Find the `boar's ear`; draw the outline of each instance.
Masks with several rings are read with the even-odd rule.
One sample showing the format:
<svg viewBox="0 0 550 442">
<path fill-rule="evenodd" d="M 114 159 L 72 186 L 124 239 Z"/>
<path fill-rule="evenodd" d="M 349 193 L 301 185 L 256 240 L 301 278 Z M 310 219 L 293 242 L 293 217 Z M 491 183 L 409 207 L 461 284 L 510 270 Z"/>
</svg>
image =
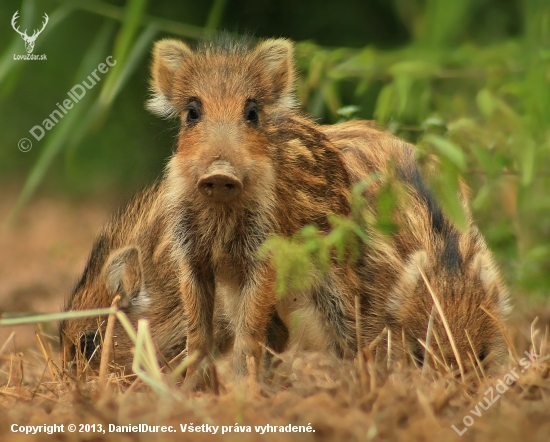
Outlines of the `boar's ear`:
<svg viewBox="0 0 550 442">
<path fill-rule="evenodd" d="M 510 313 L 511 309 L 508 292 L 503 283 L 500 276 L 491 254 L 488 250 L 484 250 L 477 253 L 473 259 L 471 265 L 471 269 L 475 277 L 479 278 L 485 290 L 489 296 L 494 296 L 493 301 L 494 300 L 498 303 L 498 307 L 502 316 L 506 316 Z"/>
<path fill-rule="evenodd" d="M 389 310 L 395 313 L 398 313 L 407 299 L 412 295 L 421 277 L 420 270 L 424 271 L 427 263 L 427 253 L 422 250 L 412 254 L 408 261 L 404 266 L 402 270 L 401 275 L 393 289 L 388 301 L 388 306 Z"/>
<path fill-rule="evenodd" d="M 293 61 L 294 51 L 292 43 L 288 40 L 284 39 L 270 39 L 259 44 L 254 51 L 262 66 L 266 67 L 270 77 L 272 87 L 277 99 L 289 100 L 288 105 L 292 105 L 294 101 L 293 95 L 295 76 Z"/>
<path fill-rule="evenodd" d="M 114 251 L 110 256 L 104 268 L 104 276 L 106 285 L 110 298 L 113 299 L 117 294 L 122 296 L 118 306 L 122 309 L 127 309 L 132 305 L 138 303 L 142 288 L 143 282 L 143 274 L 139 250 L 135 247 L 128 247 Z"/>
<path fill-rule="evenodd" d="M 161 117 L 169 117 L 175 114 L 176 110 L 172 103 L 173 93 L 172 95 L 174 74 L 184 61 L 191 56 L 192 52 L 188 46 L 179 40 L 169 39 L 165 39 L 156 42 L 153 51 L 150 86 L 153 96 L 147 103 L 147 108 L 153 113 Z"/>
</svg>

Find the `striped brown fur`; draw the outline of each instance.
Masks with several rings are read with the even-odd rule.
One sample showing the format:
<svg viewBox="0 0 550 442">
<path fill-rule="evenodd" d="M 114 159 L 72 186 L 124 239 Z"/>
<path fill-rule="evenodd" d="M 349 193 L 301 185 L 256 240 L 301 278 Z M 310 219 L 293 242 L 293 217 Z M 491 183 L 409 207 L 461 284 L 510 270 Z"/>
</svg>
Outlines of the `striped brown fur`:
<svg viewBox="0 0 550 442">
<path fill-rule="evenodd" d="M 161 116 L 174 116 L 182 121 L 177 149 L 168 165 L 163 182 L 136 199 L 135 203 L 106 227 L 96 243 L 87 268 L 69 304 L 70 310 L 108 306 L 116 290 L 107 291 L 110 273 L 104 270 L 122 250 L 137 248 L 150 301 L 146 309 L 129 307 L 130 318 L 150 317 L 155 340 L 167 358 L 185 346 L 186 335 L 189 352 L 203 356 L 232 348 L 235 372 L 241 376 L 247 374 L 247 357 L 253 357 L 257 365 L 262 358 L 262 343 L 279 352 L 286 348 L 293 317 L 301 316 L 303 328 L 290 334 L 304 348 L 328 351 L 341 356 L 353 355 L 355 348 L 355 295 L 360 298 L 364 339 L 370 343 L 386 326 L 392 331 L 394 358 L 405 350 L 420 360 L 423 352 L 417 339 L 424 339 L 433 302 L 419 271 L 424 272 L 442 305 L 463 361 L 469 362 L 468 352 L 481 358 L 503 354 L 505 346 L 496 324 L 480 307 L 485 307 L 496 319 L 504 319 L 508 310 L 507 293 L 483 238 L 470 219 L 463 186 L 463 203 L 470 225 L 465 233 L 456 229 L 442 211 L 428 187 L 416 161 L 414 147 L 364 121 L 320 127 L 296 109 L 293 91 L 292 45 L 285 40 L 269 40 L 254 47 L 241 42 L 226 41 L 193 49 L 175 39 L 157 42 L 153 56 L 150 109 Z M 274 270 L 256 255 L 260 246 L 270 235 L 290 236 L 308 223 L 328 232 L 328 214 L 349 215 L 350 187 L 374 172 L 383 176 L 364 191 L 373 214 L 377 195 L 386 175 L 398 179 L 405 191 L 394 219 L 399 230 L 389 238 L 370 228 L 370 239 L 354 267 L 333 263 L 326 277 L 319 277 L 310 292 L 292 293 L 279 301 L 274 294 Z M 78 345 L 79 332 L 98 329 L 93 321 L 72 321 L 61 326 L 65 341 Z M 436 314 L 434 327 L 444 354 L 436 356 L 457 367 L 440 319 Z M 218 199 L 209 187 L 200 187 L 207 176 L 206 185 L 230 184 L 229 190 Z M 130 361 L 129 343 L 122 346 L 127 351 L 125 361 Z M 464 331 L 472 338 L 473 351 Z M 190 367 L 191 373 L 197 369 L 198 362 Z"/>
<path fill-rule="evenodd" d="M 145 318 L 150 321 L 153 340 L 165 358 L 171 359 L 184 350 L 186 345 L 185 312 L 180 298 L 175 267 L 171 257 L 165 231 L 165 220 L 159 204 L 159 195 L 162 191 L 161 184 L 157 183 L 137 196 L 128 206 L 105 225 L 94 244 L 91 254 L 83 274 L 68 300 L 65 311 L 74 311 L 109 307 L 115 295 L 121 295 L 120 307 L 128 316 L 135 327 L 139 318 Z M 75 359 L 77 351 L 88 358 L 95 352 L 89 363 L 92 369 L 98 369 L 101 338 L 105 334 L 106 318 L 72 319 L 63 321 L 60 326 L 61 347 L 66 365 Z M 121 324 L 116 321 L 113 360 L 127 372 L 131 369 L 133 355 L 131 351 L 133 344 Z"/>
<path fill-rule="evenodd" d="M 258 258 L 258 249 L 270 235 L 290 236 L 307 224 L 315 224 L 325 233 L 330 228 L 326 217 L 332 213 L 346 216 L 349 212 L 349 180 L 339 152 L 313 122 L 296 109 L 294 98 L 293 46 L 286 40 L 267 40 L 254 47 L 242 42 L 208 43 L 194 50 L 176 40 L 162 40 L 155 45 L 153 56 L 150 109 L 161 116 L 174 115 L 181 119 L 178 147 L 167 168 L 165 206 L 174 243 L 174 257 L 177 262 L 182 294 L 187 313 L 188 350 L 202 358 L 214 349 L 213 317 L 215 306 L 219 306 L 227 319 L 229 335 L 233 338 L 233 365 L 238 376 L 247 375 L 247 358 L 253 357 L 257 366 L 262 358 L 262 343 L 284 349 L 285 342 L 274 343 L 266 341 L 268 324 L 275 308 L 277 323 L 288 324 L 291 307 L 278 305 L 274 290 L 274 269 Z M 334 268 L 325 280 L 320 281 L 305 303 L 331 306 L 314 309 L 334 351 L 341 354 L 354 347 L 353 300 L 361 286 L 353 270 Z M 231 190 L 217 197 L 219 179 Z"/>
<path fill-rule="evenodd" d="M 385 326 L 391 331 L 393 356 L 403 355 L 402 349 L 420 359 L 425 351 L 417 339 L 425 341 L 430 314 L 434 303 L 420 272 L 423 271 L 440 302 L 454 338 L 462 362 L 466 367 L 477 356 L 480 361 L 488 357 L 496 363 L 506 354 L 506 346 L 498 324 L 481 307 L 485 308 L 497 321 L 504 321 L 509 310 L 508 295 L 492 256 L 478 228 L 473 224 L 466 201 L 466 189 L 462 185 L 462 201 L 469 224 L 465 232 L 459 231 L 444 214 L 422 176 L 415 158 L 414 147 L 390 134 L 379 131 L 371 122 L 356 121 L 334 126 L 326 126 L 323 131 L 342 152 L 352 183 L 356 183 L 366 176 L 375 173 L 392 174 L 405 186 L 407 198 L 399 206 L 394 220 L 398 227 L 397 232 L 388 239 L 373 230 L 369 232 L 372 240 L 365 252 L 366 282 L 362 299 L 371 306 L 365 325 L 367 342 L 372 342 Z M 457 362 L 440 317 L 436 311 L 434 329 L 441 344 L 441 351 L 433 336 L 431 348 L 442 363 L 457 370 Z M 374 203 L 382 181 L 366 188 L 365 195 L 374 213 Z"/>
</svg>

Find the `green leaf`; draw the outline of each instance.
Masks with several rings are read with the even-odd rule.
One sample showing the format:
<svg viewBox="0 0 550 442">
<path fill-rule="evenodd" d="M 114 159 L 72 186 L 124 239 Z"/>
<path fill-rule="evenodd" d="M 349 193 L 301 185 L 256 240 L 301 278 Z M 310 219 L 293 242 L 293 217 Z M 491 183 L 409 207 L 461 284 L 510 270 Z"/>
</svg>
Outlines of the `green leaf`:
<svg viewBox="0 0 550 442">
<path fill-rule="evenodd" d="M 494 156 L 490 150 L 478 144 L 472 144 L 471 149 L 475 156 L 483 172 L 490 176 L 494 176 L 500 169 L 498 167 L 498 163 L 495 163 Z"/>
<path fill-rule="evenodd" d="M 331 78 L 338 79 L 354 76 L 362 78 L 364 80 L 369 80 L 376 72 L 379 68 L 378 63 L 378 56 L 376 50 L 371 47 L 367 47 L 358 54 L 349 57 L 332 69 L 329 74 Z"/>
<path fill-rule="evenodd" d="M 393 107 L 393 103 L 395 87 L 394 84 L 388 84 L 382 88 L 378 96 L 374 113 L 376 120 L 383 123 L 387 123 L 390 119 L 394 110 Z"/>
<path fill-rule="evenodd" d="M 404 114 L 407 106 L 407 102 L 411 93 L 412 88 L 413 84 L 413 79 L 406 75 L 399 75 L 394 82 L 395 86 L 395 90 L 397 93 L 398 109 L 397 111 L 398 117 L 402 117 Z"/>
<path fill-rule="evenodd" d="M 466 27 L 468 18 L 473 17 L 472 10 L 476 4 L 473 0 L 426 0 L 424 8 L 424 16 L 417 27 L 417 32 L 421 43 L 428 47 L 434 48 L 443 47 L 451 45 L 458 36 Z"/>
<path fill-rule="evenodd" d="M 468 230 L 468 223 L 460 197 L 458 175 L 456 169 L 448 163 L 442 163 L 440 172 L 431 178 L 431 182 L 434 193 L 444 212 L 457 228 L 464 232 Z"/>
<path fill-rule="evenodd" d="M 415 60 L 411 61 L 404 61 L 393 64 L 387 71 L 395 78 L 402 77 L 406 77 L 412 80 L 421 79 L 428 79 L 434 77 L 439 71 L 439 67 L 435 64 L 421 60 Z"/>
<path fill-rule="evenodd" d="M 353 105 L 349 105 L 341 108 L 336 111 L 338 115 L 340 115 L 345 119 L 343 120 L 347 121 L 351 120 L 354 114 L 360 111 L 360 107 Z"/>
<path fill-rule="evenodd" d="M 534 141 L 530 139 L 526 140 L 522 150 L 519 154 L 520 154 L 521 167 L 521 184 L 524 186 L 528 186 L 533 180 L 535 165 L 535 159 L 536 147 Z"/>
<path fill-rule="evenodd" d="M 112 77 L 108 77 L 101 91 L 99 99 L 102 109 L 105 110 L 111 106 L 116 97 L 126 84 L 139 65 L 143 58 L 148 52 L 152 41 L 158 32 L 157 24 L 151 24 L 144 29 L 126 57 L 126 62 L 119 64 L 118 61 L 114 68 L 120 67 Z"/>
<path fill-rule="evenodd" d="M 491 197 L 491 195 L 494 190 L 490 183 L 487 182 L 480 188 L 472 202 L 472 208 L 475 210 L 480 210 L 486 206 Z"/>
<path fill-rule="evenodd" d="M 260 257 L 264 258 L 269 256 L 272 265 L 276 272 L 276 282 L 275 287 L 276 295 L 280 298 L 284 297 L 289 291 L 296 290 L 305 290 L 309 288 L 313 282 L 312 277 L 312 273 L 313 269 L 311 255 L 308 251 L 304 249 L 302 241 L 296 238 L 272 237 L 265 242 L 260 250 Z"/>
<path fill-rule="evenodd" d="M 463 173 L 466 169 L 466 160 L 465 155 L 461 148 L 457 145 L 449 140 L 433 134 L 426 135 L 422 140 L 434 146 L 440 155 L 441 156 L 449 160 L 453 164 Z"/>
<path fill-rule="evenodd" d="M 140 28 L 146 9 L 148 1 L 146 0 L 130 0 L 126 3 L 125 12 L 125 17 L 121 28 L 116 40 L 113 54 L 114 58 L 122 64 L 124 64 L 126 57 L 129 53 L 134 43 L 135 36 Z"/>
<path fill-rule="evenodd" d="M 491 117 L 498 106 L 498 102 L 493 95 L 488 89 L 483 89 L 478 92 L 476 98 L 476 102 L 479 109 L 484 116 L 488 118 Z"/>
<path fill-rule="evenodd" d="M 117 36 L 114 49 L 113 58 L 116 62 L 115 66 L 110 69 L 103 85 L 100 96 L 100 100 L 104 109 L 108 107 L 116 95 L 122 81 L 121 78 L 125 69 L 127 69 L 127 59 L 132 51 L 135 47 L 134 43 L 135 37 L 142 22 L 147 4 L 147 0 L 130 0 L 127 4 L 125 11 L 125 17 L 121 28 Z M 150 25 L 150 28 L 155 29 L 155 25 Z"/>
<path fill-rule="evenodd" d="M 219 28 L 227 4 L 227 0 L 215 0 L 213 5 L 210 10 L 206 23 L 205 28 L 206 31 L 214 31 Z"/>
</svg>

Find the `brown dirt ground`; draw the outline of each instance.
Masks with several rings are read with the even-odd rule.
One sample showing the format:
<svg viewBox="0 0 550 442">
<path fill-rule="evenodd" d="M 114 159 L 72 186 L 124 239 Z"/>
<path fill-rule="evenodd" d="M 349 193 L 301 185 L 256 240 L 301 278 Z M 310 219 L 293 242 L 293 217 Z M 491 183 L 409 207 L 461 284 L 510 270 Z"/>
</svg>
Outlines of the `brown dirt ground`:
<svg viewBox="0 0 550 442">
<path fill-rule="evenodd" d="M 0 441 L 96 441 L 233 440 L 241 442 L 261 440 L 410 441 L 486 440 L 491 441 L 550 441 L 550 360 L 541 360 L 535 363 L 486 410 L 480 409 L 479 417 L 470 412 L 483 397 L 485 392 L 518 363 L 513 361 L 503 368 L 502 375 L 479 382 L 474 380 L 466 386 L 448 377 L 439 377 L 431 373 L 422 378 L 419 370 L 404 368 L 389 374 L 367 361 L 367 369 L 360 370 L 357 362 L 343 362 L 320 355 L 289 352 L 284 353 L 270 383 L 261 386 L 260 391 L 236 387 L 226 363 L 222 362 L 219 369 L 222 388 L 220 394 L 184 391 L 178 386 L 171 386 L 168 394 L 156 394 L 142 384 L 126 389 L 133 379 L 111 378 L 111 390 L 99 391 L 95 377 L 84 383 L 62 382 L 52 365 L 48 367 L 35 342 L 35 332 L 39 333 L 55 363 L 59 365 L 55 324 L 45 324 L 42 329 L 34 325 L 0 329 L 0 349 L 13 330 L 16 343 L 10 343 L 0 357 Z M 0 230 L 0 312 L 47 312 L 58 311 L 83 267 L 98 229 L 107 219 L 114 205 L 92 201 L 77 204 L 54 198 L 37 198 L 25 210 L 15 226 Z M 548 354 L 549 344 L 545 331 L 550 321 L 550 307 L 534 306 L 516 296 L 516 311 L 511 324 L 514 346 L 519 354 L 531 348 L 530 329 L 534 316 L 540 317 L 536 326 L 541 332 L 535 339 L 541 353 Z M 109 433 L 109 425 L 144 424 L 174 426 L 175 433 Z M 254 426 L 268 424 L 280 426 L 310 424 L 315 433 L 257 433 Z M 49 435 L 41 433 L 27 435 L 11 431 L 14 425 L 64 425 L 64 431 Z M 181 432 L 179 424 L 209 425 L 220 426 L 217 435 Z M 0 219 L 4 221 L 15 200 L 15 193 L 0 198 Z M 468 414 L 474 422 L 461 437 L 450 427 L 465 428 L 462 420 Z M 102 424 L 106 432 L 80 431 L 80 424 Z M 250 432 L 234 433 L 236 424 L 250 427 Z M 221 435 L 221 426 L 232 427 L 232 432 Z M 68 432 L 68 424 L 77 424 L 77 433 Z"/>
<path fill-rule="evenodd" d="M 102 224 L 106 222 L 111 211 L 112 203 L 103 203 L 92 201 L 77 204 L 66 200 L 49 197 L 37 198 L 25 208 L 16 222 L 9 226 L 5 222 L 16 201 L 16 191 L 1 195 L 0 204 L 0 314 L 7 312 L 52 312 L 59 311 L 84 266 L 94 238 Z M 18 348 L 24 348 L 34 341 L 34 328 L 30 326 L 21 326 L 14 329 L 17 333 L 16 342 Z M 12 330 L 0 329 L 0 342 L 4 342 Z"/>
</svg>

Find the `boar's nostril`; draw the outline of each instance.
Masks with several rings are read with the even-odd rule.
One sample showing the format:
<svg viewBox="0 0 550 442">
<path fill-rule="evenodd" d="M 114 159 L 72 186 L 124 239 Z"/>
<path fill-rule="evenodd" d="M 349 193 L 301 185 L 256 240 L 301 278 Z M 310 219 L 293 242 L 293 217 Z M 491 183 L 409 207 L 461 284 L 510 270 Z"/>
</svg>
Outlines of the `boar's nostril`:
<svg viewBox="0 0 550 442">
<path fill-rule="evenodd" d="M 209 170 L 198 182 L 198 188 L 202 195 L 213 201 L 222 202 L 226 202 L 230 201 L 239 195 L 242 190 L 242 183 L 235 175 L 227 170 L 227 168 L 220 167 L 213 170 Z"/>
</svg>

